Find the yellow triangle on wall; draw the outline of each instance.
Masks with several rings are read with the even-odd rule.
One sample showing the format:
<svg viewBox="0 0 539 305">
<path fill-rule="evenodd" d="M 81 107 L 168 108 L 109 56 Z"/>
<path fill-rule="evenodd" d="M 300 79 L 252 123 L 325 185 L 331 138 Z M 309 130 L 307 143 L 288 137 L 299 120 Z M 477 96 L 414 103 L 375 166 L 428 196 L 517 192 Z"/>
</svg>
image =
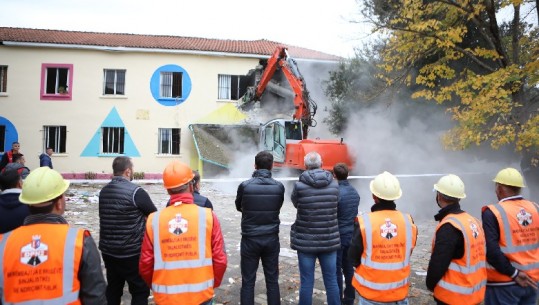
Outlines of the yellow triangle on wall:
<svg viewBox="0 0 539 305">
<path fill-rule="evenodd" d="M 247 116 L 243 113 L 232 103 L 228 103 L 199 119 L 193 123 L 198 124 L 204 123 L 207 124 L 234 124 L 245 120 Z"/>
</svg>

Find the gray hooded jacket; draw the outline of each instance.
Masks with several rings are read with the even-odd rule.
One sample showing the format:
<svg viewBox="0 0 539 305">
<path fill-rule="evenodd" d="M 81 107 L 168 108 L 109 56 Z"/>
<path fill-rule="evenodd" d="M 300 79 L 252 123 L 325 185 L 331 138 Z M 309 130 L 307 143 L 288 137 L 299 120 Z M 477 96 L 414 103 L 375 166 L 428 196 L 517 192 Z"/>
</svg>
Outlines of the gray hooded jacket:
<svg viewBox="0 0 539 305">
<path fill-rule="evenodd" d="M 340 240 L 337 211 L 339 196 L 339 188 L 331 173 L 322 169 L 305 170 L 300 176 L 294 187 L 291 197 L 292 202 L 297 209 L 297 213 L 295 222 L 291 228 L 291 248 L 298 251 L 308 253 L 331 252 L 340 249 Z"/>
</svg>

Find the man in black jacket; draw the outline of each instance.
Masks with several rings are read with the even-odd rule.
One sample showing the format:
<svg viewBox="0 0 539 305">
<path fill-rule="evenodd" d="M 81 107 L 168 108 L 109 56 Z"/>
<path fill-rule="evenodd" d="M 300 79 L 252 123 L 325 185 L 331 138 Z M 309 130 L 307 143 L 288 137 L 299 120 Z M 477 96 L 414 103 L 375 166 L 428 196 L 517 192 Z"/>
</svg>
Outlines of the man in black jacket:
<svg viewBox="0 0 539 305">
<path fill-rule="evenodd" d="M 12 230 L 22 225 L 24 221 L 25 217 L 29 215 L 29 210 L 28 206 L 23 204 L 18 200 L 21 193 L 22 185 L 22 179 L 17 170 L 8 170 L 0 173 L 0 190 L 2 191 L 0 195 L 0 234 L 2 234 Z"/>
<path fill-rule="evenodd" d="M 241 305 L 254 305 L 254 289 L 259 261 L 261 259 L 265 276 L 267 295 L 267 305 L 280 305 L 280 294 L 278 282 L 279 271 L 278 266 L 278 258 L 280 250 L 279 235 L 279 228 L 280 222 L 279 215 L 284 199 L 285 188 L 282 183 L 272 178 L 273 155 L 265 150 L 257 154 L 255 158 L 255 170 L 251 179 L 243 182 L 239 185 L 235 202 L 237 210 L 242 213 L 241 230 L 242 237 L 241 244 L 241 270 L 242 276 Z"/>
<path fill-rule="evenodd" d="M 130 157 L 115 157 L 112 165 L 114 177 L 101 191 L 99 195 L 100 236 L 99 245 L 106 268 L 107 286 L 106 296 L 109 305 L 119 305 L 123 294 L 123 288 L 127 280 L 132 298 L 131 305 L 148 305 L 149 288 L 140 276 L 138 270 L 140 254 L 146 219 L 149 214 L 157 210 L 147 192 L 139 186 L 131 182 L 133 178 L 133 164 Z"/>
<path fill-rule="evenodd" d="M 194 170 L 193 172 L 194 176 L 193 181 L 194 192 L 193 190 L 194 203 L 198 205 L 199 206 L 209 208 L 213 211 L 213 206 L 210 200 L 206 197 L 200 194 L 200 179 L 201 179 L 200 175 L 198 171 Z"/>
</svg>

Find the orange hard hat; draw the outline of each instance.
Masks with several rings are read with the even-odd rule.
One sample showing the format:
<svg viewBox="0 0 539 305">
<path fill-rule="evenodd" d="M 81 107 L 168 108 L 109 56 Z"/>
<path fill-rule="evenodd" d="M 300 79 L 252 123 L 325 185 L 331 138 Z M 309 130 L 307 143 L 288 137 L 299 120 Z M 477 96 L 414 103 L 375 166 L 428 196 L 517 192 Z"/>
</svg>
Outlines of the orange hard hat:
<svg viewBox="0 0 539 305">
<path fill-rule="evenodd" d="M 166 167 L 163 173 L 163 177 L 164 187 L 167 189 L 175 188 L 186 184 L 190 182 L 194 178 L 194 174 L 190 167 L 186 164 L 182 162 L 176 160 L 169 163 Z"/>
</svg>

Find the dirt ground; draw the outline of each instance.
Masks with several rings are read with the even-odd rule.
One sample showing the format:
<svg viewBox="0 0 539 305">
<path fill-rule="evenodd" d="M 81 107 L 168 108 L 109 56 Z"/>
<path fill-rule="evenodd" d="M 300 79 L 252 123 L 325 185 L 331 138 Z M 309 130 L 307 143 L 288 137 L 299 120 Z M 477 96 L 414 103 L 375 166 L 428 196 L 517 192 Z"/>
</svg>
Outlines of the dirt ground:
<svg viewBox="0 0 539 305">
<path fill-rule="evenodd" d="M 221 287 L 216 289 L 215 304 L 239 304 L 239 297 L 241 284 L 240 261 L 239 249 L 241 236 L 240 231 L 241 214 L 236 211 L 234 203 L 235 197 L 234 184 L 226 190 L 213 184 L 203 183 L 201 193 L 211 200 L 222 227 L 228 258 L 228 266 Z M 295 209 L 287 196 L 280 215 L 281 222 L 280 233 L 281 246 L 279 267 L 281 272 L 279 280 L 282 304 L 297 304 L 299 299 L 299 273 L 296 252 L 290 249 L 290 227 L 295 218 Z M 98 195 L 103 184 L 93 182 L 91 183 L 73 183 L 67 193 L 68 198 L 65 216 L 71 225 L 89 229 L 97 243 L 99 238 Z M 422 221 L 415 221 L 419 229 L 418 243 L 411 259 L 412 268 L 411 277 L 410 303 L 419 305 L 434 304 L 431 294 L 427 290 L 424 283 L 430 254 L 430 244 L 436 223 L 432 220 Z M 141 186 L 147 190 L 158 209 L 162 209 L 169 198 L 160 183 L 141 182 Z M 319 265 L 317 267 L 313 304 L 327 304 Z M 255 297 L 255 303 L 262 305 L 266 303 L 264 278 L 261 265 L 258 270 Z M 122 304 L 130 304 L 130 297 L 126 286 Z M 369 205 L 373 203 L 362 200 L 361 205 Z M 154 303 L 150 296 L 150 305 Z"/>
</svg>

